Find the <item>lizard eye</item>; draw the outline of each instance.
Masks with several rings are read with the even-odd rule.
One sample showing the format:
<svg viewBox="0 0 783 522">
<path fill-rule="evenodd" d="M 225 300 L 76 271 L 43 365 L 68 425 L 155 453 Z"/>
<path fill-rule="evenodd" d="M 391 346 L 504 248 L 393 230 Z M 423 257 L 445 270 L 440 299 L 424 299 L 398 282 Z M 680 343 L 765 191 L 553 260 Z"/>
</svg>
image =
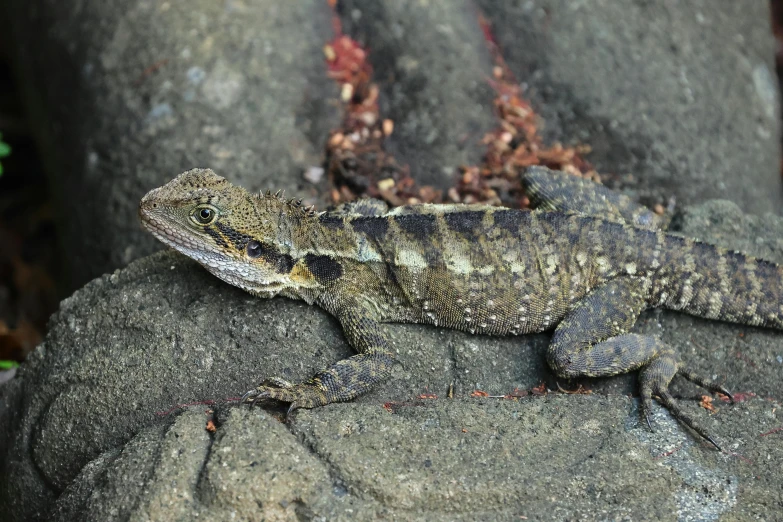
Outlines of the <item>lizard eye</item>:
<svg viewBox="0 0 783 522">
<path fill-rule="evenodd" d="M 214 208 L 206 206 L 202 206 L 196 208 L 191 214 L 191 219 L 197 224 L 202 226 L 206 226 L 212 224 L 216 219 L 218 215 L 217 211 Z"/>
</svg>

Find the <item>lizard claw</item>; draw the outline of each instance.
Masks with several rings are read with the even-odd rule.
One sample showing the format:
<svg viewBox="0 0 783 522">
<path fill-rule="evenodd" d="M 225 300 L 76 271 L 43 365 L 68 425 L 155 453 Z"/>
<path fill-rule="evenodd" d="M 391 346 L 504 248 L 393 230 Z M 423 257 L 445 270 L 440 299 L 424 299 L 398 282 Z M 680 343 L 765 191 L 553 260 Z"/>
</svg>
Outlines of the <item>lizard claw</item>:
<svg viewBox="0 0 783 522">
<path fill-rule="evenodd" d="M 711 436 L 702 434 L 704 435 L 701 435 L 714 446 L 719 452 L 723 453 L 723 451 L 719 445 L 717 443 Z"/>
<path fill-rule="evenodd" d="M 269 398 L 269 394 L 266 392 L 258 389 L 250 390 L 243 395 L 240 402 L 245 404 L 250 398 L 251 407 L 255 406 L 257 402 L 263 399 Z"/>
<path fill-rule="evenodd" d="M 263 384 L 254 389 L 250 390 L 244 394 L 241 400 L 242 403 L 249 402 L 253 406 L 261 400 L 268 399 L 274 399 L 283 402 L 291 403 L 288 410 L 289 415 L 294 410 L 301 407 L 310 408 L 327 404 L 329 402 L 323 389 L 317 385 L 308 383 L 298 384 L 292 384 L 280 379 L 265 380 Z"/>
<path fill-rule="evenodd" d="M 246 400 L 251 397 L 255 392 L 255 390 L 251 390 L 243 394 L 243 395 L 240 400 L 240 403 L 244 403 L 248 401 Z"/>
<path fill-rule="evenodd" d="M 263 380 L 261 384 L 257 388 L 247 391 L 242 397 L 240 402 L 243 403 L 248 402 L 248 399 L 252 399 L 251 403 L 251 407 L 261 400 L 273 398 L 279 398 L 272 393 L 274 389 L 285 390 L 293 389 L 295 385 L 284 379 L 277 377 L 271 377 Z"/>
<path fill-rule="evenodd" d="M 729 399 L 731 404 L 735 404 L 736 402 L 734 396 L 729 390 L 724 387 L 721 386 L 722 389 L 719 391 L 724 395 L 726 395 Z"/>
<path fill-rule="evenodd" d="M 681 368 L 678 372 L 681 376 L 697 385 L 704 388 L 713 393 L 719 393 L 728 396 L 732 404 L 735 402 L 733 395 L 725 386 L 703 376 L 702 376 L 695 372 L 686 368 Z"/>
</svg>

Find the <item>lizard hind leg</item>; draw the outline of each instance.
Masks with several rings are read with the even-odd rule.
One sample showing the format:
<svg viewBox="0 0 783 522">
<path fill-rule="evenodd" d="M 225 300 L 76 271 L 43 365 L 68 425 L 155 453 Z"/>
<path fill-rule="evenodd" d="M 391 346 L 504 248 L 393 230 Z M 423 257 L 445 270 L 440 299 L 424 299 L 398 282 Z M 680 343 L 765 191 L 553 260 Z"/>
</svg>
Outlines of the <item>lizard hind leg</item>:
<svg viewBox="0 0 783 522">
<path fill-rule="evenodd" d="M 718 447 L 713 438 L 678 405 L 668 390 L 669 383 L 679 371 L 686 378 L 711 390 L 725 392 L 721 387 L 687 370 L 681 370 L 680 363 L 674 350 L 657 337 L 626 332 L 634 325 L 639 315 L 647 306 L 643 295 L 638 290 L 638 282 L 632 278 L 617 278 L 598 288 L 574 305 L 557 327 L 547 352 L 548 363 L 559 376 L 568 378 L 580 376 L 597 377 L 611 376 L 640 369 L 640 382 L 643 414 L 649 425 L 653 395 L 678 420 Z"/>
</svg>

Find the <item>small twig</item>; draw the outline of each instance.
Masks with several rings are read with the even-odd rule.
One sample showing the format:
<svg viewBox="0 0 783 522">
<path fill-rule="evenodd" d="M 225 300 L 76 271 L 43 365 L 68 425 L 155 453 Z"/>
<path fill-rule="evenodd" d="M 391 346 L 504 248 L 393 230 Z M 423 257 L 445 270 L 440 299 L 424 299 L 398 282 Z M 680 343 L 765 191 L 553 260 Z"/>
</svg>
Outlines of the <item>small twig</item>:
<svg viewBox="0 0 783 522">
<path fill-rule="evenodd" d="M 682 448 L 682 445 L 679 446 L 669 451 L 663 453 L 653 458 L 655 459 L 652 460 L 658 460 L 672 455 L 678 451 Z"/>
<path fill-rule="evenodd" d="M 758 436 L 763 437 L 783 431 L 783 426 L 782 426 L 775 428 L 767 432 L 763 433 Z"/>
</svg>

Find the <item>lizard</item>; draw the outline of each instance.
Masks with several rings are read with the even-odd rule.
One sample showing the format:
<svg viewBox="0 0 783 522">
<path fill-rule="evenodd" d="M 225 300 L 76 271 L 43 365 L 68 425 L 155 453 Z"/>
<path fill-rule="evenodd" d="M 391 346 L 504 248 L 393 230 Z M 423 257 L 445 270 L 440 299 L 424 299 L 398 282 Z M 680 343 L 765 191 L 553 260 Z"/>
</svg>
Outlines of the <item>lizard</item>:
<svg viewBox="0 0 783 522">
<path fill-rule="evenodd" d="M 657 337 L 631 332 L 641 312 L 657 306 L 711 319 L 783 330 L 783 271 L 778 264 L 663 231 L 667 219 L 598 183 L 537 166 L 521 175 L 535 210 L 516 210 L 486 205 L 429 204 L 389 208 L 380 200 L 358 200 L 323 213 L 271 192 L 252 194 L 208 169 L 192 169 L 144 195 L 139 207 L 141 223 L 160 241 L 197 261 L 218 278 L 260 297 L 284 296 L 318 305 L 339 320 L 346 339 L 358 354 L 339 361 L 300 384 L 271 376 L 243 396 L 242 403 L 270 399 L 290 403 L 289 412 L 353 399 L 389 377 L 396 360 L 385 323 L 420 323 L 485 335 L 519 335 L 553 330 L 546 354 L 547 363 L 559 377 L 604 377 L 638 370 L 642 413 L 649 427 L 653 397 L 676 419 L 721 450 L 714 437 L 680 406 L 668 390 L 676 374 L 709 391 L 732 396 L 726 387 L 683 366 L 674 348 Z"/>
</svg>

